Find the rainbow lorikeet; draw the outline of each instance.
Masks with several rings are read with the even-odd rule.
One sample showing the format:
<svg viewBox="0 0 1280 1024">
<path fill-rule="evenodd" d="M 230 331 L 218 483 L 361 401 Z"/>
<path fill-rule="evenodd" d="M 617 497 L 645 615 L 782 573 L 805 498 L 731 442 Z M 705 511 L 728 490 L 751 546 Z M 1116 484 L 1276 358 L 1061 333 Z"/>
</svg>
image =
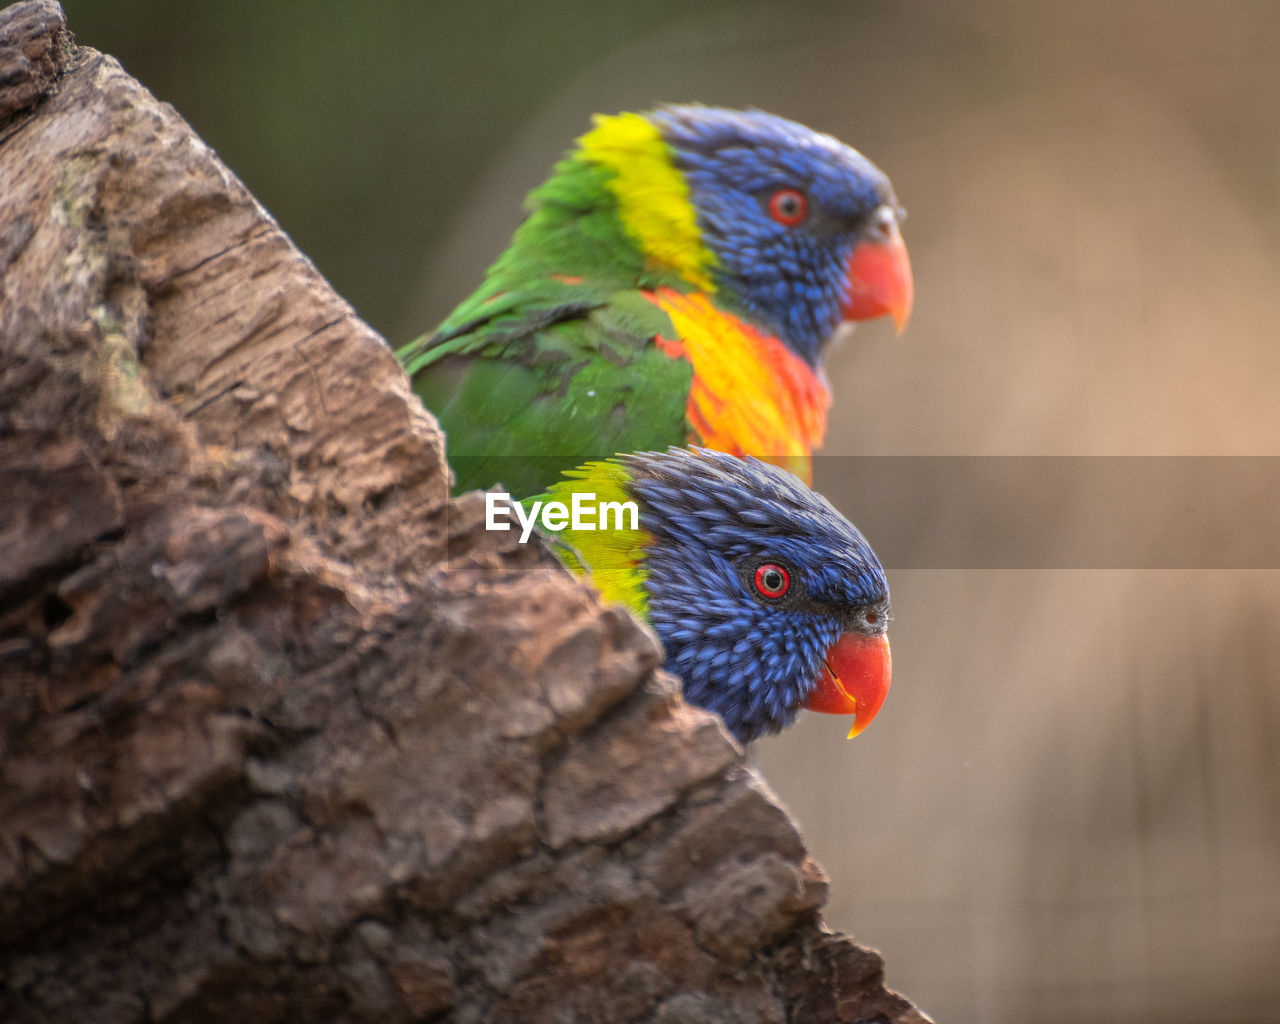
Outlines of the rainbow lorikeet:
<svg viewBox="0 0 1280 1024">
<path fill-rule="evenodd" d="M 460 490 L 502 481 L 521 497 L 544 489 L 563 471 L 593 457 L 690 444 L 768 458 L 811 480 L 811 453 L 825 433 L 829 396 L 821 366 L 828 343 L 842 322 L 891 315 L 901 329 L 910 312 L 914 285 L 899 227 L 901 212 L 888 178 L 861 154 L 828 136 L 767 113 L 682 105 L 596 118 L 594 126 L 527 200 L 528 216 L 476 291 L 432 334 L 411 342 L 398 353 L 424 403 L 443 423 Z"/>
<path fill-rule="evenodd" d="M 745 742 L 789 726 L 801 708 L 855 716 L 850 736 L 863 730 L 879 710 L 890 684 L 891 660 L 886 630 L 890 615 L 889 587 L 878 558 L 862 534 L 824 498 L 778 466 L 706 449 L 671 448 L 667 453 L 634 453 L 570 470 L 542 496 L 523 502 L 518 516 L 529 522 L 544 512 L 565 562 L 578 574 L 587 574 L 606 599 L 622 603 L 652 626 L 665 648 L 667 669 L 682 679 L 687 701 L 719 713 L 734 736 Z M 549 501 L 565 506 L 552 524 Z M 626 503 L 633 502 L 635 516 L 628 520 Z"/>
</svg>

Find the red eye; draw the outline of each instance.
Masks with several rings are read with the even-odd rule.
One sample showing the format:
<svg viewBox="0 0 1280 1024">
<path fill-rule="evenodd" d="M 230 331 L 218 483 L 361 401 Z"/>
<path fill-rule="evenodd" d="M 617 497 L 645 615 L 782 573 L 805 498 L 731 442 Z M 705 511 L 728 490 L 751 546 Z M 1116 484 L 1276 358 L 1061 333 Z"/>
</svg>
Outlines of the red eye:
<svg viewBox="0 0 1280 1024">
<path fill-rule="evenodd" d="M 764 597 L 771 599 L 777 599 L 783 597 L 788 591 L 791 583 L 789 574 L 786 569 L 779 565 L 772 563 L 767 563 L 758 567 L 755 574 L 755 585 L 758 592 Z"/>
<path fill-rule="evenodd" d="M 783 189 L 774 193 L 769 200 L 769 213 L 776 221 L 785 226 L 794 226 L 800 223 L 806 218 L 808 210 L 807 199 L 803 193 L 794 189 Z"/>
</svg>

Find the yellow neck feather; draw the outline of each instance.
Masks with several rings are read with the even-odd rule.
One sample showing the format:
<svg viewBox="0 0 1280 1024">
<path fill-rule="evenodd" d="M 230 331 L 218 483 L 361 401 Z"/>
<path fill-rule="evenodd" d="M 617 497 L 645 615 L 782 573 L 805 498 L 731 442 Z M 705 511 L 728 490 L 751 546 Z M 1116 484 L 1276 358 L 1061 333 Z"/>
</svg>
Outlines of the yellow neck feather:
<svg viewBox="0 0 1280 1024">
<path fill-rule="evenodd" d="M 645 572 L 642 566 L 645 548 L 652 538 L 642 529 L 614 528 L 622 524 L 616 518 L 609 520 L 608 529 L 602 521 L 596 530 L 580 531 L 567 527 L 556 537 L 566 564 L 578 574 L 588 576 L 606 600 L 623 604 L 640 617 L 647 620 L 647 593 L 644 587 Z M 571 505 L 573 492 L 593 494 L 603 512 L 604 502 L 626 503 L 634 500 L 625 488 L 630 479 L 627 471 L 615 461 L 590 462 L 568 472 L 547 490 L 547 497 Z"/>
<path fill-rule="evenodd" d="M 596 115 L 594 128 L 578 140 L 584 157 L 615 172 L 607 184 L 616 197 L 623 224 L 654 266 L 672 270 L 695 287 L 709 291 L 714 288 L 710 273 L 716 259 L 702 243 L 686 180 L 672 164 L 668 148 L 657 127 L 639 114 L 625 113 L 612 116 Z"/>
</svg>

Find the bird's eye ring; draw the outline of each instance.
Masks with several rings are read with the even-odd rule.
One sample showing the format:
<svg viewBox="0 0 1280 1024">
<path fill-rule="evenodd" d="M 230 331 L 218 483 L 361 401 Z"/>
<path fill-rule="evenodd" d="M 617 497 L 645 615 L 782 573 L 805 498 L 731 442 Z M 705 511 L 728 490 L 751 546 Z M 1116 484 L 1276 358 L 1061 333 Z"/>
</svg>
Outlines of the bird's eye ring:
<svg viewBox="0 0 1280 1024">
<path fill-rule="evenodd" d="M 774 220 L 783 225 L 789 227 L 797 225 L 806 218 L 808 211 L 807 199 L 803 193 L 795 189 L 786 188 L 774 192 L 769 200 L 768 207 L 770 215 Z"/>
<path fill-rule="evenodd" d="M 756 570 L 754 579 L 756 589 L 761 596 L 773 600 L 781 599 L 789 591 L 791 584 L 790 574 L 783 566 L 773 563 L 766 563 L 759 566 Z"/>
</svg>

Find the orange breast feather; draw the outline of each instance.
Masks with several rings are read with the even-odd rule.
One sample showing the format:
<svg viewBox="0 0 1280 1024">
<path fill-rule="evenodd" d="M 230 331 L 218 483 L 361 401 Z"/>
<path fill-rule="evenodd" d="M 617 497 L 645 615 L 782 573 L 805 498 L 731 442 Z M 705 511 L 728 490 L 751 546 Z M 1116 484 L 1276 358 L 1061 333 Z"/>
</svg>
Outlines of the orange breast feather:
<svg viewBox="0 0 1280 1024">
<path fill-rule="evenodd" d="M 702 293 L 683 294 L 663 288 L 649 297 L 671 317 L 678 337 L 657 339 L 658 346 L 669 356 L 688 359 L 695 371 L 686 409 L 691 431 L 689 442 L 738 455 L 752 455 L 784 467 L 808 483 L 812 482 L 811 451 L 823 442 L 830 399 L 829 392 L 811 368 L 775 338 L 718 309 Z"/>
</svg>

